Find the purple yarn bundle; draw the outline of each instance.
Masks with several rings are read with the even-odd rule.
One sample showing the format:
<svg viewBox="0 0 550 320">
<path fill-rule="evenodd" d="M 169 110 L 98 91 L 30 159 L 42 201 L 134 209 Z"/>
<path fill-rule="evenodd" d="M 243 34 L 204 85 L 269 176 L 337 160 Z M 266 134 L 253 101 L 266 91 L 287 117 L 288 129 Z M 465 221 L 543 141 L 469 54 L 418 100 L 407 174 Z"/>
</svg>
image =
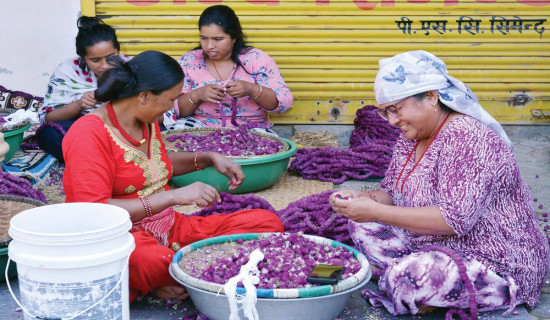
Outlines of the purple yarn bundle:
<svg viewBox="0 0 550 320">
<path fill-rule="evenodd" d="M 354 122 L 355 128 L 350 137 L 350 148 L 341 148 L 329 147 L 298 150 L 288 170 L 307 179 L 314 179 L 339 184 L 350 179 L 364 180 L 370 177 L 383 177 L 391 159 L 394 145 L 400 131 L 376 114 L 377 107 L 367 105 L 357 111 Z"/>
<path fill-rule="evenodd" d="M 11 174 L 0 170 L 0 194 L 5 195 L 9 195 L 25 197 L 37 200 L 47 204 L 46 198 L 42 192 L 32 187 L 29 181 L 23 178 L 18 177 Z"/>
<path fill-rule="evenodd" d="M 274 208 L 264 199 L 258 196 L 251 194 L 242 195 L 238 196 L 227 193 L 220 193 L 221 199 L 221 203 L 216 203 L 211 206 L 194 213 L 190 216 L 200 216 L 204 217 L 209 216 L 215 214 L 226 214 L 241 210 L 256 209 L 264 209 L 273 212 L 275 212 Z"/>
</svg>

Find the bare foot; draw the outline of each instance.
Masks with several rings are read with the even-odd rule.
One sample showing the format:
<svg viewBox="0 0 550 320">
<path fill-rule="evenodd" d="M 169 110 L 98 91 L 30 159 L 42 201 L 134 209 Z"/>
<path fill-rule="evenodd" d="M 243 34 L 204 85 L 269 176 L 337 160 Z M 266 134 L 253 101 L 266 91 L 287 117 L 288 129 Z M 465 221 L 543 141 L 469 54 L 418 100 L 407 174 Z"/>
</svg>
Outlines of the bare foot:
<svg viewBox="0 0 550 320">
<path fill-rule="evenodd" d="M 188 299 L 189 295 L 184 287 L 178 286 L 165 286 L 154 289 L 151 294 L 155 297 L 160 299 L 177 300 L 183 300 Z"/>
</svg>

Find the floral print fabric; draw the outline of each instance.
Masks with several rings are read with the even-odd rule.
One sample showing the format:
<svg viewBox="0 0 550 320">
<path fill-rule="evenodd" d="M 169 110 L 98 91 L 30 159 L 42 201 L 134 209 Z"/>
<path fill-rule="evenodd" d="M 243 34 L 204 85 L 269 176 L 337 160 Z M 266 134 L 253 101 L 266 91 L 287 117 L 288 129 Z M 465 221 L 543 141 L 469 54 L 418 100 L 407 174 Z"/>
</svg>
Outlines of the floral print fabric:
<svg viewBox="0 0 550 320">
<path fill-rule="evenodd" d="M 521 175 L 512 151 L 490 128 L 469 116 L 461 115 L 451 120 L 435 139 L 403 186 L 403 193 L 395 190 L 399 173 L 405 165 L 404 173 L 398 183 L 400 189 L 404 179 L 411 170 L 414 162 L 405 163 L 416 141 L 407 140 L 403 134 L 397 140 L 389 167 L 380 187 L 392 197 L 394 205 L 405 207 L 423 207 L 438 206 L 448 225 L 455 231 L 456 235 L 426 235 L 404 230 L 402 240 L 413 253 L 432 244 L 449 248 L 464 255 L 469 259 L 478 261 L 501 277 L 511 277 L 518 286 L 521 299 L 532 307 L 537 303 L 548 272 L 549 254 L 547 241 L 537 222 L 528 187 Z"/>
<path fill-rule="evenodd" d="M 350 220 L 347 225 L 355 245 L 360 247 L 371 263 L 384 270 L 378 282 L 380 293 L 367 289 L 363 291 L 363 295 L 373 306 L 378 307 L 384 306 L 392 315 L 399 315 L 409 313 L 416 314 L 421 306 L 430 306 L 465 309 L 469 307 L 469 293 L 460 277 L 457 264 L 446 254 L 439 251 L 415 252 L 403 241 L 407 239 L 402 229 L 374 222 L 368 223 L 357 223 Z M 491 311 L 507 309 L 507 313 L 513 310 L 516 304 L 523 302 L 517 299 L 517 286 L 512 278 L 505 278 L 498 275 L 486 266 L 474 259 L 463 257 L 462 261 L 466 267 L 468 278 L 472 280 L 474 287 L 477 307 L 479 311 Z"/>
<path fill-rule="evenodd" d="M 290 90 L 284 81 L 274 60 L 261 50 L 253 48 L 248 51 L 239 55 L 239 59 L 244 67 L 237 67 L 230 79 L 222 82 L 216 79 L 207 69 L 202 49 L 193 50 L 183 55 L 179 60 L 185 76 L 182 92 L 186 93 L 196 88 L 211 84 L 219 84 L 224 85 L 230 81 L 241 80 L 262 85 L 273 90 L 279 102 L 278 107 L 272 111 L 266 111 L 250 97 L 237 98 L 237 110 L 236 119 L 238 124 L 245 124 L 249 122 L 269 123 L 268 112 L 277 113 L 284 113 L 290 109 L 293 99 Z M 207 126 L 212 127 L 218 127 L 222 125 L 219 107 L 216 103 L 202 102 L 195 110 L 193 116 Z M 225 99 L 221 102 L 223 106 L 223 111 L 227 119 L 231 118 L 233 97 L 226 95 Z"/>
<path fill-rule="evenodd" d="M 63 61 L 55 70 L 50 79 L 42 107 L 38 110 L 38 114 L 41 124 L 45 124 L 45 118 L 46 114 L 58 108 L 77 100 L 81 98 L 84 93 L 90 91 L 94 91 L 97 87 L 97 80 L 93 72 L 81 69 L 79 63 L 79 57 Z M 172 109 L 164 114 L 163 123 L 166 127 L 171 126 L 176 122 L 176 117 Z M 94 108 L 82 110 L 81 115 L 84 115 L 99 107 L 103 103 L 98 103 Z M 127 56 L 120 55 L 123 60 L 129 60 Z"/>
</svg>

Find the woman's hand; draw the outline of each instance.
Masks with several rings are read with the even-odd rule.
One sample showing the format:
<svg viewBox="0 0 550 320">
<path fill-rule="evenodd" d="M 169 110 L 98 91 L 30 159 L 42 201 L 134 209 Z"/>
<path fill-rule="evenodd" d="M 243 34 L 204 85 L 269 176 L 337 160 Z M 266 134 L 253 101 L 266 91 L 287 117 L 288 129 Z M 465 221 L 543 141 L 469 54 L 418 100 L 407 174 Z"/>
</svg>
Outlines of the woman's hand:
<svg viewBox="0 0 550 320">
<path fill-rule="evenodd" d="M 91 91 L 89 92 L 85 92 L 82 96 L 80 100 L 80 108 L 81 110 L 90 109 L 92 108 L 98 103 L 93 92 Z"/>
<path fill-rule="evenodd" d="M 228 184 L 230 185 L 229 190 L 234 190 L 240 186 L 244 180 L 245 176 L 239 164 L 221 155 L 216 153 L 212 153 L 211 158 L 212 163 L 216 170 L 220 173 L 226 176 L 229 180 Z"/>
<path fill-rule="evenodd" d="M 233 81 L 228 83 L 225 88 L 226 88 L 226 93 L 235 98 L 239 98 L 247 96 L 254 97 L 258 95 L 259 90 L 259 86 L 256 84 L 241 80 L 236 80 L 238 81 Z"/>
<path fill-rule="evenodd" d="M 340 215 L 348 218 L 356 222 L 368 222 L 377 221 L 375 214 L 378 203 L 368 197 L 363 196 L 360 191 L 350 190 L 344 190 L 332 194 L 330 198 L 330 202 L 333 210 Z M 339 198 L 337 195 L 341 195 L 344 198 Z M 343 199 L 347 197 L 350 197 L 347 199 Z"/>
<path fill-rule="evenodd" d="M 197 103 L 198 101 L 216 103 L 220 103 L 225 97 L 225 87 L 217 84 L 209 84 L 192 90 L 192 99 Z"/>
<path fill-rule="evenodd" d="M 355 190 L 341 190 L 331 194 L 330 199 L 332 205 L 333 201 L 333 200 L 338 198 L 351 199 L 357 198 L 361 196 L 363 196 L 363 194 L 361 191 Z"/>
<path fill-rule="evenodd" d="M 215 188 L 209 185 L 205 184 L 201 182 L 196 182 L 187 186 L 179 188 L 174 190 L 177 194 L 176 201 L 178 205 L 195 205 L 201 208 L 205 207 L 210 206 L 216 202 L 220 203 L 221 199 L 219 194 Z"/>
</svg>

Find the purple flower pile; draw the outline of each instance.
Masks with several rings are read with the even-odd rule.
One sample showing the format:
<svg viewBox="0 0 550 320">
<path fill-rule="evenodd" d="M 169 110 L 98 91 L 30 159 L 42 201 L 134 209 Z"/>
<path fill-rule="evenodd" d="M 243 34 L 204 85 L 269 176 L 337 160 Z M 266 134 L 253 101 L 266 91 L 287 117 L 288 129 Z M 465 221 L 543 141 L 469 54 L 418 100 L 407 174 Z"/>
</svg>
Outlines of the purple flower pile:
<svg viewBox="0 0 550 320">
<path fill-rule="evenodd" d="M 29 181 L 23 178 L 18 177 L 6 172 L 0 170 L 0 194 L 18 196 L 25 197 L 37 200 L 42 202 L 47 203 L 47 200 L 42 192 L 32 187 Z"/>
<path fill-rule="evenodd" d="M 220 284 L 224 284 L 231 278 L 238 274 L 242 265 L 246 264 L 252 251 L 259 248 L 264 255 L 264 260 L 258 264 L 260 282 L 257 288 L 276 289 L 310 287 L 314 285 L 305 280 L 316 264 L 344 265 L 343 279 L 347 278 L 360 271 L 361 265 L 345 247 L 335 247 L 322 245 L 308 239 L 300 234 L 274 234 L 262 239 L 244 241 L 240 240 L 236 241 L 241 245 L 236 253 L 228 258 L 219 258 L 206 269 L 191 275 L 203 280 Z"/>
<path fill-rule="evenodd" d="M 288 170 L 307 179 L 314 179 L 339 184 L 350 179 L 364 180 L 370 177 L 383 177 L 391 159 L 394 144 L 399 134 L 399 130 L 389 125 L 390 124 L 376 114 L 376 107 L 368 105 L 356 111 L 355 128 L 350 137 L 350 148 L 341 148 L 329 147 L 298 150 Z"/>
<path fill-rule="evenodd" d="M 227 130 L 219 129 L 211 132 L 205 135 L 198 135 L 194 133 L 175 134 L 167 137 L 167 141 L 175 142 L 174 146 L 180 150 L 188 152 L 207 151 L 216 152 L 226 156 L 252 156 L 273 154 L 283 150 L 283 146 L 277 141 L 265 138 L 257 134 L 254 134 L 247 130 L 248 126 L 242 126 L 235 130 Z"/>
<path fill-rule="evenodd" d="M 277 212 L 277 214 L 284 224 L 285 231 L 290 233 L 303 232 L 304 234 L 315 235 L 335 240 L 352 246 L 352 240 L 347 228 L 348 219 L 339 215 L 333 211 L 329 202 L 329 198 L 333 191 L 329 190 L 306 197 L 291 203 L 284 209 Z"/>
<path fill-rule="evenodd" d="M 200 216 L 204 217 L 209 216 L 215 214 L 226 214 L 241 210 L 256 209 L 264 209 L 273 212 L 275 212 L 274 208 L 264 199 L 258 196 L 252 194 L 240 195 L 241 196 L 234 195 L 227 193 L 223 192 L 220 193 L 221 199 L 221 203 L 216 203 L 210 207 L 205 208 L 199 211 L 192 214 L 191 216 Z"/>
</svg>

